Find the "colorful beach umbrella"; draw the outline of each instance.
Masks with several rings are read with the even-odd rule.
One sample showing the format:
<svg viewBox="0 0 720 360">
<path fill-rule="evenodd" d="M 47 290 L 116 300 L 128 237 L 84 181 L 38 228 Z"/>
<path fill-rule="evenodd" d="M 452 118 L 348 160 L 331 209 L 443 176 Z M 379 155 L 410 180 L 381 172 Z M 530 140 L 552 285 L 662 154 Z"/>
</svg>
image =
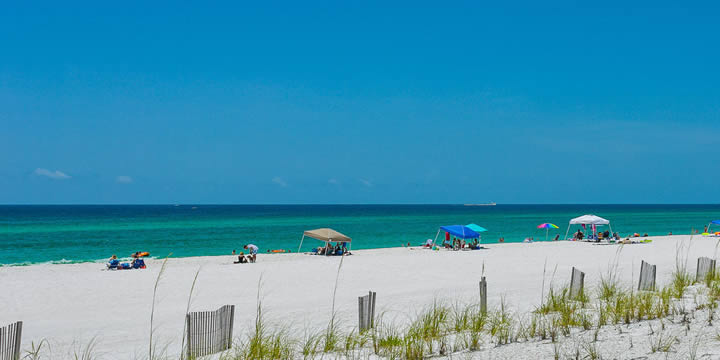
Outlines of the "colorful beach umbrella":
<svg viewBox="0 0 720 360">
<path fill-rule="evenodd" d="M 544 228 L 547 229 L 554 228 L 552 229 L 556 229 L 560 228 L 556 225 L 551 223 L 545 223 L 538 225 L 537 228 L 540 229 Z"/>
<path fill-rule="evenodd" d="M 466 225 L 466 226 L 474 231 L 479 233 L 480 232 L 484 232 L 488 230 L 476 224 L 472 223 L 473 224 Z"/>
<path fill-rule="evenodd" d="M 542 229 L 542 228 L 546 229 L 546 242 L 548 239 L 549 229 L 551 228 L 556 229 L 560 228 L 556 225 L 551 223 L 544 223 L 537 226 L 538 229 Z"/>
</svg>

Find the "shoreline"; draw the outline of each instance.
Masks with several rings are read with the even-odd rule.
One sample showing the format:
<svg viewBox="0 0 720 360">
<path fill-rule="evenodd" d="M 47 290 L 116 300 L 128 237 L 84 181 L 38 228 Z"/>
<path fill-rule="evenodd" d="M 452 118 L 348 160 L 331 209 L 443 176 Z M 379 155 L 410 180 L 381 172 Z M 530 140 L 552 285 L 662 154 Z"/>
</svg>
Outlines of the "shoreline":
<svg viewBox="0 0 720 360">
<path fill-rule="evenodd" d="M 62 265 L 85 264 L 106 264 L 111 254 L 104 258 L 85 260 L 63 259 L 38 262 L 31 262 L 9 263 L 8 264 L 0 263 L 0 268 L 23 267 L 41 265 Z M 716 238 L 720 240 L 720 237 L 715 235 L 685 234 L 676 234 L 672 235 L 652 235 L 637 237 L 629 237 L 629 239 L 662 238 L 668 237 L 681 236 L 704 238 Z M 411 245 L 410 247 L 404 246 L 393 246 L 385 247 L 363 248 L 352 250 L 350 252 L 381 250 L 394 249 L 405 249 L 409 248 L 416 249 L 420 249 L 421 245 Z M 200 258 L 206 257 L 211 258 L 217 258 L 225 256 L 238 256 L 230 254 L 221 254 L 219 255 L 168 256 L 169 259 L 177 259 Z M 480 242 L 480 246 L 500 246 L 512 244 L 529 244 L 522 241 L 506 241 L 502 242 L 488 242 L 486 243 Z M 583 241 L 561 240 L 551 240 L 538 239 L 531 243 L 558 243 L 563 242 L 592 244 L 592 242 Z M 258 255 L 287 255 L 298 254 L 296 251 L 282 253 L 275 253 L 259 252 Z M 165 257 L 156 256 L 152 255 L 144 259 L 148 260 L 164 260 Z M 117 258 L 124 262 L 133 260 L 130 255 Z M 308 252 L 300 252 L 300 254 L 308 254 Z M 617 245 L 615 244 L 602 244 L 605 245 Z M 625 238 L 621 236 L 621 240 Z M 443 249 L 439 251 L 447 251 Z"/>
</svg>

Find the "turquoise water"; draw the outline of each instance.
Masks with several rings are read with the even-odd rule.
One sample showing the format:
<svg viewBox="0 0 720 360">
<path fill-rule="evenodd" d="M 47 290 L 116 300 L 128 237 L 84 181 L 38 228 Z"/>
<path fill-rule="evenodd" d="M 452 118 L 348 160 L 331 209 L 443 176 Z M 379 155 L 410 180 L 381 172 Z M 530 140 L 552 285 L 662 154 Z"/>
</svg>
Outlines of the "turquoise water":
<svg viewBox="0 0 720 360">
<path fill-rule="evenodd" d="M 173 257 L 228 254 L 234 249 L 240 250 L 243 244 L 250 242 L 257 244 L 263 253 L 268 249 L 297 249 L 303 230 L 324 227 L 331 227 L 353 238 L 353 249 L 391 247 L 409 243 L 416 245 L 428 238 L 434 238 L 440 225 L 476 223 L 488 229 L 482 236 L 483 243 L 496 242 L 502 236 L 508 242 L 517 242 L 531 236 L 538 240 L 544 240 L 545 230 L 535 229 L 538 224 L 548 222 L 557 224 L 560 229 L 550 231 L 550 238 L 557 234 L 564 235 L 570 218 L 590 213 L 610 219 L 613 230 L 624 236 L 634 232 L 654 235 L 689 234 L 692 228 L 701 229 L 712 220 L 720 218 L 720 205 L 503 205 L 480 207 L 456 205 L 301 205 L 273 206 L 254 205 L 220 206 L 208 205 L 84 206 L 0 206 L 0 264 L 28 264 L 32 263 L 93 261 L 107 258 L 111 255 L 127 256 L 136 251 L 148 251 L 154 256 L 163 257 L 171 253 Z M 312 239 L 306 239 L 303 249 L 308 250 L 320 243 Z"/>
</svg>

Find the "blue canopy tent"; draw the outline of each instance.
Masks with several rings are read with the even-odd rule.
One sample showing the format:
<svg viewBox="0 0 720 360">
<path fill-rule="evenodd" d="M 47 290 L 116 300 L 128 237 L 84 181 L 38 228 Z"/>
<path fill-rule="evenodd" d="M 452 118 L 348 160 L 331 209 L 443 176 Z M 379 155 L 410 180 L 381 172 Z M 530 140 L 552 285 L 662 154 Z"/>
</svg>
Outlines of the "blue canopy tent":
<svg viewBox="0 0 720 360">
<path fill-rule="evenodd" d="M 707 232 L 710 233 L 710 229 L 711 225 L 715 224 L 716 225 L 720 225 L 720 220 L 713 220 L 713 222 L 712 220 L 708 226 L 708 228 Z"/>
<path fill-rule="evenodd" d="M 434 246 L 441 231 L 444 231 L 458 238 L 465 239 L 479 238 L 480 234 L 466 226 L 462 225 L 448 225 L 446 226 L 441 226 L 437 233 L 434 241 L 433 242 L 433 246 Z"/>
</svg>

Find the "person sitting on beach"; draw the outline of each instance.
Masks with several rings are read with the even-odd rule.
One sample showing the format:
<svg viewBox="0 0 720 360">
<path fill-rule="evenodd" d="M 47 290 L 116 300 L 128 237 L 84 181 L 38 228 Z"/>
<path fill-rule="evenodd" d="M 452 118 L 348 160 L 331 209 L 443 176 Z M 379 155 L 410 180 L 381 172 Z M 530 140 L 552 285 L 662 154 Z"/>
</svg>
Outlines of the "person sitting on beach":
<svg viewBox="0 0 720 360">
<path fill-rule="evenodd" d="M 505 239 L 504 241 L 504 237 L 500 237 L 498 241 L 500 243 L 504 243 Z"/>
<path fill-rule="evenodd" d="M 146 268 L 146 266 L 144 260 L 140 257 L 133 259 L 133 261 L 131 263 L 132 268 L 135 269 L 142 269 Z"/>
<path fill-rule="evenodd" d="M 248 244 L 243 246 L 243 248 L 249 251 L 248 259 L 250 263 L 255 263 L 257 254 L 259 249 L 256 245 L 252 244 Z"/>
<path fill-rule="evenodd" d="M 427 239 L 423 246 L 423 248 L 432 248 L 433 244 L 433 240 L 431 239 Z"/>
<path fill-rule="evenodd" d="M 107 267 L 110 269 L 116 269 L 120 263 L 116 255 L 112 255 L 108 262 Z"/>
<path fill-rule="evenodd" d="M 236 251 L 237 250 L 233 249 L 231 255 L 236 255 Z"/>
<path fill-rule="evenodd" d="M 341 249 L 343 253 L 343 254 L 347 253 L 348 249 L 347 244 L 347 242 L 342 242 L 341 245 Z"/>
<path fill-rule="evenodd" d="M 235 261 L 234 264 L 241 264 L 248 263 L 248 261 L 246 257 L 245 257 L 243 252 L 240 252 L 239 256 L 238 257 L 238 261 Z"/>
</svg>

